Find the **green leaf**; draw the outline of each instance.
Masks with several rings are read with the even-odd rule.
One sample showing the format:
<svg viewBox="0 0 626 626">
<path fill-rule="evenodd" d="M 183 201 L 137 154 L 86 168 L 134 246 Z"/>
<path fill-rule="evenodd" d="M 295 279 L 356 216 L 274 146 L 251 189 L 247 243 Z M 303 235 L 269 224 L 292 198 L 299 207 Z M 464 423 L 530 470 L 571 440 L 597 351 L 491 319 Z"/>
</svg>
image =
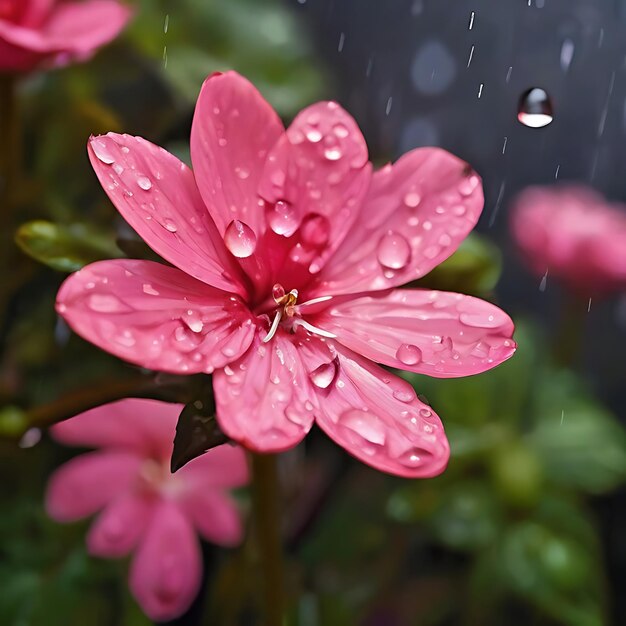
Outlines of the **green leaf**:
<svg viewBox="0 0 626 626">
<path fill-rule="evenodd" d="M 482 235 L 471 233 L 461 244 L 455 253 L 445 261 L 432 270 L 427 276 L 416 283 L 422 287 L 480 295 L 490 292 L 498 282 L 501 272 L 501 256 L 497 247 Z"/>
<path fill-rule="evenodd" d="M 94 226 L 78 223 L 63 225 L 41 220 L 37 220 L 21 225 L 16 234 L 16 242 L 24 252 L 38 261 L 58 271 L 67 272 L 73 272 L 94 261 L 103 259 L 120 257 L 121 253 L 116 246 L 112 237 L 102 233 Z"/>
</svg>

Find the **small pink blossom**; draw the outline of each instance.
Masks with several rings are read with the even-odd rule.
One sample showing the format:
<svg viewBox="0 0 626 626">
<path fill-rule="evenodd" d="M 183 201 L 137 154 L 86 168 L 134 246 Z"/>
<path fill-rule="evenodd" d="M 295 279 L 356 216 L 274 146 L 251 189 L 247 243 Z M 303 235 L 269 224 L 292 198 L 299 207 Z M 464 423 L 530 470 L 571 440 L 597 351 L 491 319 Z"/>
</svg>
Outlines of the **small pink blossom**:
<svg viewBox="0 0 626 626">
<path fill-rule="evenodd" d="M 131 14 L 130 9 L 116 0 L 86 0 L 82 2 L 57 0 L 0 0 L 0 72 L 25 72 L 41 65 L 64 65 L 70 62 L 88 59 L 100 47 L 108 43 L 116 37 L 129 20 Z"/>
<path fill-rule="evenodd" d="M 245 484 L 249 477 L 243 450 L 227 445 L 217 447 L 187 464 L 173 476 L 169 470 L 172 442 L 181 405 L 143 399 L 126 399 L 90 410 L 51 428 L 55 439 L 69 445 L 98 448 L 98 450 L 77 456 L 57 470 L 50 479 L 46 499 L 47 514 L 59 522 L 73 521 L 98 513 L 87 536 L 87 546 L 92 555 L 111 558 L 134 553 L 130 569 L 130 589 L 150 619 L 161 621 L 175 618 L 187 609 L 198 591 L 202 576 L 202 557 L 196 533 L 211 542 L 226 546 L 238 545 L 242 537 L 242 526 L 239 513 L 227 490 Z"/>
<path fill-rule="evenodd" d="M 218 420 L 225 434 L 256 452 L 278 452 L 299 444 L 315 422 L 334 440 L 359 459 L 383 471 L 409 477 L 433 476 L 444 470 L 450 450 L 439 418 L 409 384 L 375 363 L 438 377 L 452 377 L 483 373 L 514 354 L 513 323 L 498 307 L 476 298 L 453 293 L 395 287 L 422 277 L 453 253 L 478 220 L 484 203 L 480 179 L 466 163 L 437 148 L 417 149 L 373 174 L 363 136 L 354 120 L 335 102 L 319 102 L 302 111 L 285 131 L 276 113 L 249 82 L 233 71 L 208 78 L 200 92 L 191 134 L 193 171 L 168 152 L 140 138 L 112 133 L 89 140 L 89 156 L 100 182 L 121 214 L 152 248 L 175 267 L 142 260 L 116 260 L 93 263 L 68 278 L 58 293 L 57 310 L 77 333 L 107 351 L 143 367 L 177 373 L 212 373 Z"/>
<path fill-rule="evenodd" d="M 558 187 L 539 187 L 529 188 L 520 194 L 513 205 L 511 224 L 512 234 L 528 265 L 538 275 L 546 275 L 559 279 L 572 291 L 583 297 L 598 296 L 626 289 L 626 207 L 609 203 L 592 189 L 571 185 Z"/>
</svg>

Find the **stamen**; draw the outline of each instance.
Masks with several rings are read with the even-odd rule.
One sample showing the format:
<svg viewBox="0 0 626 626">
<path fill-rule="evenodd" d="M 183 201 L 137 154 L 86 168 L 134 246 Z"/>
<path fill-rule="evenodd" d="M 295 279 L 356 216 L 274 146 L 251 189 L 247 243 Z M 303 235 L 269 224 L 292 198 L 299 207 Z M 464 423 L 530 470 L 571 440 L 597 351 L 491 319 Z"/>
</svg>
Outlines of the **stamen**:
<svg viewBox="0 0 626 626">
<path fill-rule="evenodd" d="M 305 320 L 300 318 L 298 318 L 293 320 L 292 326 L 292 330 L 299 326 L 301 326 L 310 332 L 324 337 L 331 338 L 336 338 L 336 335 L 327 331 L 314 326 Z"/>
<path fill-rule="evenodd" d="M 271 326 L 267 334 L 262 341 L 263 343 L 267 343 L 273 338 L 276 333 L 282 317 L 282 310 L 280 309 L 277 311 Z"/>
</svg>

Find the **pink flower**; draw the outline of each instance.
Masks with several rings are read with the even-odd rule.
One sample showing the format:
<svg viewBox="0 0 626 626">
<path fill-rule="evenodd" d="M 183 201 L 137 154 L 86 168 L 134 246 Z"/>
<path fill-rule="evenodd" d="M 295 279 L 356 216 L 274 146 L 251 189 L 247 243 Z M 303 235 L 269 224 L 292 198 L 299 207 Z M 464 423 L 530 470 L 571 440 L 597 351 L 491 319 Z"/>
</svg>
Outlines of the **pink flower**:
<svg viewBox="0 0 626 626">
<path fill-rule="evenodd" d="M 115 38 L 130 18 L 130 9 L 116 0 L 87 0 L 82 2 L 51 0 L 0 0 L 0 71 L 21 72 L 28 71 L 43 64 L 57 65 L 88 58 L 100 47 Z"/>
<path fill-rule="evenodd" d="M 169 470 L 172 441 L 181 405 L 143 399 L 126 399 L 90 410 L 52 428 L 52 433 L 57 440 L 65 444 L 98 448 L 99 450 L 80 455 L 59 468 L 50 479 L 46 499 L 47 514 L 59 522 L 69 522 L 100 512 L 88 533 L 87 544 L 90 554 L 102 557 L 121 557 L 134 552 L 130 570 L 130 589 L 150 619 L 161 621 L 173 618 L 186 611 L 198 591 L 202 576 L 202 559 L 196 532 L 208 541 L 227 546 L 237 545 L 243 536 L 239 512 L 226 489 L 244 485 L 249 477 L 243 450 L 227 445 L 221 446 L 190 462 L 173 476 Z"/>
<path fill-rule="evenodd" d="M 520 194 L 513 205 L 511 224 L 512 234 L 530 268 L 538 275 L 548 274 L 562 280 L 569 289 L 583 297 L 598 296 L 626 289 L 626 206 L 608 204 L 605 199 L 589 188 L 571 185 L 560 187 L 541 187 L 529 188 Z"/>
<path fill-rule="evenodd" d="M 256 452 L 278 452 L 297 445 L 315 422 L 334 440 L 359 459 L 383 471 L 409 477 L 433 476 L 444 470 L 450 451 L 440 420 L 407 383 L 373 362 L 442 378 L 481 373 L 510 357 L 515 349 L 512 320 L 497 307 L 470 296 L 417 289 L 392 289 L 422 276 L 454 252 L 477 221 L 484 202 L 479 178 L 465 163 L 439 148 L 417 149 L 372 175 L 366 144 L 354 120 L 336 102 L 319 102 L 302 111 L 285 132 L 277 115 L 250 83 L 234 72 L 212 76 L 205 82 L 198 100 L 191 136 L 192 171 L 169 153 L 141 138 L 112 134 L 90 139 L 89 155 L 99 180 L 122 215 L 153 249 L 175 267 L 142 260 L 118 260 L 93 263 L 68 278 L 58 293 L 57 310 L 77 333 L 123 359 L 148 368 L 177 373 L 212 372 L 218 420 L 225 434 Z"/>
</svg>

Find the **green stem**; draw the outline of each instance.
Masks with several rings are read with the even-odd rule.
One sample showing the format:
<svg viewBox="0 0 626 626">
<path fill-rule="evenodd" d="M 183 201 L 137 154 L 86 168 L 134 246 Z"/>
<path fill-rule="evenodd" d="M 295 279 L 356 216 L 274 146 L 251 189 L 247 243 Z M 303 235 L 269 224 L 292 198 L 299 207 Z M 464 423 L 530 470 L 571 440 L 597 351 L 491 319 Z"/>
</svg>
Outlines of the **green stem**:
<svg viewBox="0 0 626 626">
<path fill-rule="evenodd" d="M 280 502 L 277 468 L 277 456 L 270 455 L 251 454 L 253 481 L 254 530 L 262 569 L 261 581 L 263 596 L 263 626 L 282 626 L 284 615 L 284 573 L 280 531 L 281 527 Z"/>
</svg>

